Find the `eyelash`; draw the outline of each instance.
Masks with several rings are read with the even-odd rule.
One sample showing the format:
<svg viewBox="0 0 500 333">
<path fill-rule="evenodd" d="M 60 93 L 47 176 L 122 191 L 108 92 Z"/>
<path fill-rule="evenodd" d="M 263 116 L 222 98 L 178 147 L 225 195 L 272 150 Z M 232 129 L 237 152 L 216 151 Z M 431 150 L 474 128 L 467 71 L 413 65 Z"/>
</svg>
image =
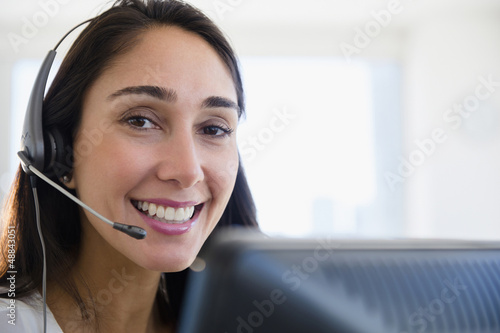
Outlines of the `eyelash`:
<svg viewBox="0 0 500 333">
<path fill-rule="evenodd" d="M 136 116 L 132 116 L 124 118 L 123 121 L 132 128 L 136 130 L 145 131 L 152 129 L 152 127 L 156 126 L 157 126 L 156 123 L 147 117 L 142 116 L 138 115 L 134 115 Z M 151 125 L 150 124 L 151 127 L 147 128 L 139 126 L 132 124 L 133 121 L 136 121 L 139 120 L 150 123 Z"/>
<path fill-rule="evenodd" d="M 220 130 L 224 133 L 216 135 L 204 133 L 206 135 L 212 136 L 216 138 L 223 138 L 231 136 L 231 135 L 234 131 L 235 130 L 223 124 L 211 124 L 213 125 L 208 125 L 203 127 L 202 130 L 211 129 L 215 129 Z"/>
<path fill-rule="evenodd" d="M 209 125 L 204 125 L 201 130 L 203 135 L 211 136 L 215 138 L 223 138 L 231 136 L 234 131 L 235 130 L 224 124 L 211 124 Z M 149 122 L 152 127 L 159 126 L 152 120 L 149 117 L 141 115 L 133 115 L 131 116 L 127 116 L 122 119 L 128 126 L 135 130 L 141 131 L 145 131 L 153 129 L 153 128 L 146 128 L 131 124 L 133 120 L 141 120 L 145 122 Z M 221 130 L 223 134 L 209 134 L 204 131 L 208 129 L 212 129 Z"/>
</svg>

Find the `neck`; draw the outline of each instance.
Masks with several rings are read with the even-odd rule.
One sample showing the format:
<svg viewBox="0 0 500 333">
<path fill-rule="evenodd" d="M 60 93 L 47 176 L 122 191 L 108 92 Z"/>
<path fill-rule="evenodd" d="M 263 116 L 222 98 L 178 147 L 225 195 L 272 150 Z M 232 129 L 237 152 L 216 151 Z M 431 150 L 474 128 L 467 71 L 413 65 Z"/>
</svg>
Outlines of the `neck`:
<svg viewBox="0 0 500 333">
<path fill-rule="evenodd" d="M 155 300 L 160 280 L 161 273 L 147 270 L 137 265 L 118 253 L 103 240 L 99 242 L 94 241 L 96 236 L 82 238 L 82 244 L 79 257 L 71 273 L 73 279 L 76 283 L 77 289 L 87 307 L 87 314 L 82 316 L 80 308 L 74 301 L 71 296 L 64 292 L 60 286 L 50 286 L 49 293 L 54 296 L 49 299 L 50 308 L 63 331 L 80 332 L 129 332 L 147 332 L 168 331 L 162 318 L 168 314 L 159 314 Z M 92 229 L 85 232 L 96 232 Z"/>
</svg>

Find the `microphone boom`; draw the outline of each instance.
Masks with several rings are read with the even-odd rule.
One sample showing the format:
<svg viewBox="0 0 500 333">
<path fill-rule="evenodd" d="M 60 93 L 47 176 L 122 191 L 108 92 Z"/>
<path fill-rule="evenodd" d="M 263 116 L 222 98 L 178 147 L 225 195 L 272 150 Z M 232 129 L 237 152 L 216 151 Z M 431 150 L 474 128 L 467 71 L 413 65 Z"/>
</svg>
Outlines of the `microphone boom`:
<svg viewBox="0 0 500 333">
<path fill-rule="evenodd" d="M 145 239 L 147 232 L 143 229 L 137 226 L 128 225 L 114 222 L 106 218 L 100 214 L 84 203 L 72 194 L 56 183 L 47 177 L 41 172 L 31 164 L 24 151 L 19 151 L 18 155 L 21 160 L 22 164 L 27 168 L 34 174 L 56 189 L 83 208 L 85 209 L 104 222 L 110 225 L 115 229 L 120 231 L 134 238 L 139 239 Z"/>
</svg>

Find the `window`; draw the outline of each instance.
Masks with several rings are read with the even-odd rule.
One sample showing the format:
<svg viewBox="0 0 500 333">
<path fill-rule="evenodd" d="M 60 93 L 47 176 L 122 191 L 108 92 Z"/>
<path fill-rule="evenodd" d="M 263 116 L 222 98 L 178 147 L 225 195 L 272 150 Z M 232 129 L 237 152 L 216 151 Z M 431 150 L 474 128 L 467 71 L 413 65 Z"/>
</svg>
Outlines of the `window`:
<svg viewBox="0 0 500 333">
<path fill-rule="evenodd" d="M 248 57 L 241 60 L 247 99 L 247 119 L 243 121 L 238 132 L 240 152 L 257 206 L 259 221 L 263 230 L 270 234 L 296 237 L 303 236 L 334 234 L 389 235 L 397 233 L 401 223 L 401 192 L 392 193 L 385 184 L 383 178 L 383 165 L 401 149 L 398 137 L 400 130 L 399 116 L 398 67 L 392 64 L 371 64 L 367 62 L 358 62 L 347 66 L 342 59 L 309 57 L 292 58 L 274 57 Z"/>
</svg>

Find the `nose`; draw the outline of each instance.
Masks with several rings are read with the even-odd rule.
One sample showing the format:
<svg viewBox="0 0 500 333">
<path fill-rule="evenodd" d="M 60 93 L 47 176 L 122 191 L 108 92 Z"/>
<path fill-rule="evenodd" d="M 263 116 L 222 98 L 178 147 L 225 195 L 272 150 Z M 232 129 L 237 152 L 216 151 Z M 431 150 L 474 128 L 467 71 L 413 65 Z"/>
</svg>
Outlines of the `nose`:
<svg viewBox="0 0 500 333">
<path fill-rule="evenodd" d="M 160 162 L 157 173 L 157 177 L 161 180 L 177 183 L 180 188 L 188 188 L 193 186 L 204 179 L 204 174 L 200 159 L 199 148 L 197 148 L 193 135 L 188 131 L 184 131 L 172 136 L 164 142 L 162 149 L 159 149 L 159 160 Z"/>
</svg>

